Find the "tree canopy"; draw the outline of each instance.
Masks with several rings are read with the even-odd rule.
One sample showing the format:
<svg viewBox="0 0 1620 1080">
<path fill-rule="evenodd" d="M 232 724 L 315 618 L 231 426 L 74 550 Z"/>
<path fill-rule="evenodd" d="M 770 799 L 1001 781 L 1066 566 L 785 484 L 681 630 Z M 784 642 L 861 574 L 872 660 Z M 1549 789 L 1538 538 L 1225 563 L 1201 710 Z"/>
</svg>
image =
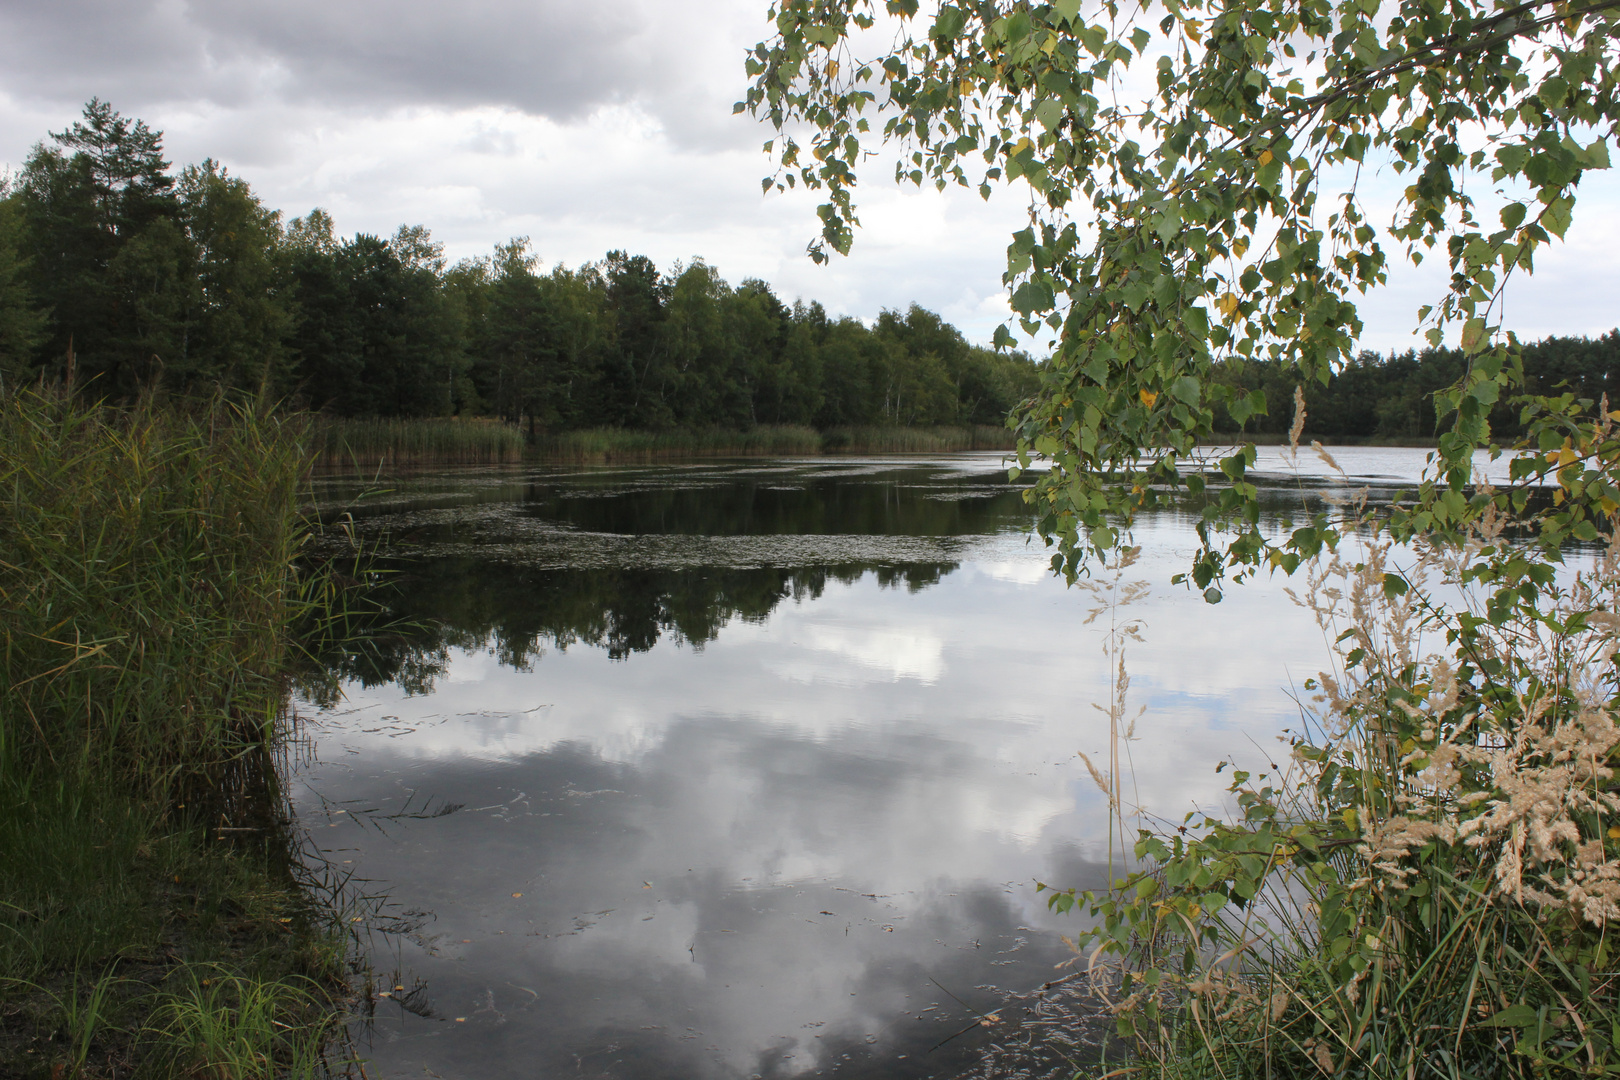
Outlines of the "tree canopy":
<svg viewBox="0 0 1620 1080">
<path fill-rule="evenodd" d="M 767 282 L 749 278 L 734 287 L 701 258 L 660 268 L 650 258 L 616 249 L 584 267 L 544 266 L 526 237 L 496 245 L 493 254 L 450 262 L 426 226 L 404 224 L 391 236 L 339 236 L 331 216 L 318 208 L 286 223 L 246 182 L 213 160 L 173 170 L 163 154 L 162 134 L 94 99 L 80 120 L 35 148 L 16 178 L 0 178 L 0 390 L 35 377 L 66 375 L 70 350 L 76 384 L 88 394 L 122 400 L 153 386 L 184 395 L 224 388 L 261 392 L 337 415 L 404 417 L 487 412 L 538 431 L 600 426 L 661 429 L 786 424 L 899 426 L 1002 423 L 1009 409 L 1035 387 L 1035 361 L 972 344 L 939 316 L 914 305 L 867 322 L 830 316 L 819 304 L 782 301 Z"/>
<path fill-rule="evenodd" d="M 1551 0 L 1489 5 L 1473 0 L 1167 0 L 1131 5 L 1112 0 L 950 0 L 920 14 L 918 0 L 778 0 L 770 11 L 777 33 L 749 54 L 747 108 L 775 124 L 773 183 L 826 191 L 813 257 L 848 251 L 857 219 L 853 194 L 860 169 L 883 143 L 898 151 L 897 179 L 917 184 L 976 186 L 987 197 L 1005 181 L 1027 181 L 1032 223 L 1010 236 L 1005 280 L 1025 331 L 1050 326 L 1061 339 L 1038 396 L 1021 415 L 1021 465 L 1038 452 L 1051 462 L 1034 487 L 1043 533 L 1059 546 L 1053 565 L 1074 576 L 1090 553 L 1106 556 L 1139 510 L 1187 493 L 1204 501 L 1200 552 L 1189 576 L 1215 600 L 1222 576 L 1296 565 L 1336 536 L 1322 517 L 1286 535 L 1263 535 L 1247 473 L 1253 449 L 1223 458 L 1221 490 L 1207 489 L 1196 451 L 1222 414 L 1241 422 L 1267 408 L 1265 396 L 1230 374 L 1258 361 L 1283 368 L 1303 389 L 1302 402 L 1348 364 L 1362 328 L 1357 302 L 1386 281 L 1394 260 L 1446 259 L 1450 281 L 1413 318 L 1432 345 L 1455 339 L 1466 359 L 1456 378 L 1431 396 L 1443 426 L 1434 475 L 1390 523 L 1404 532 L 1451 533 L 1489 504 L 1525 510 L 1528 484 L 1558 482 L 1565 496 L 1536 519 L 1546 549 L 1592 534 L 1620 502 L 1611 474 L 1620 452 L 1594 402 L 1569 393 L 1526 394 L 1523 355 L 1499 308 L 1506 283 L 1570 228 L 1583 175 L 1607 167 L 1617 134 L 1620 2 Z M 1491 409 L 1511 396 L 1534 455 L 1514 465 L 1516 486 L 1482 499 L 1471 491 L 1473 450 L 1494 445 Z M 1364 190 L 1379 168 L 1405 183 L 1387 223 Z"/>
</svg>

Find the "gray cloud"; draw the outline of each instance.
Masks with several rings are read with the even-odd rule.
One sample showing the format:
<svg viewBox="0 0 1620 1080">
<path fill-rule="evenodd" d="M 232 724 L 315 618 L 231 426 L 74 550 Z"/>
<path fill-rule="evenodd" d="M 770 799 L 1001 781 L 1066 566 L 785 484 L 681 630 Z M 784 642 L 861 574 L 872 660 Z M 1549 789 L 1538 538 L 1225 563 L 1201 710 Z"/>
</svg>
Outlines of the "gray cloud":
<svg viewBox="0 0 1620 1080">
<path fill-rule="evenodd" d="M 530 235 L 544 258 L 578 264 L 617 246 L 648 254 L 662 265 L 702 253 L 730 279 L 763 276 L 784 296 L 818 297 L 833 313 L 867 316 L 917 300 L 982 342 L 1009 316 L 1000 279 L 1008 234 L 1024 224 L 1023 192 L 1010 190 L 984 205 L 971 193 L 900 192 L 886 185 L 887 160 L 869 166 L 861 196 L 863 227 L 852 258 L 814 268 L 802 252 L 817 230 L 813 191 L 761 199 L 763 128 L 730 115 L 743 90 L 742 51 L 767 33 L 765 0 L 625 0 L 606 6 L 547 0 L 273 0 L 0 0 L 0 166 L 19 167 L 33 142 L 72 123 L 80 104 L 95 95 L 162 130 L 177 163 L 213 156 L 248 178 L 269 204 L 298 215 L 319 204 L 336 214 L 341 231 L 389 232 L 404 221 L 425 223 L 460 258 L 516 235 Z M 1620 177 L 1591 174 L 1568 242 L 1542 253 L 1535 278 L 1516 278 L 1507 291 L 1508 324 L 1525 336 L 1604 331 L 1615 323 L 1605 287 L 1620 267 Z M 1415 311 L 1445 284 L 1428 276 L 1433 261 L 1419 270 L 1399 269 L 1388 287 L 1362 301 L 1366 347 L 1409 348 Z"/>
<path fill-rule="evenodd" d="M 190 4 L 172 0 L 23 0 L 0 7 L 0 78 L 14 95 L 76 100 L 92 95 L 138 103 L 188 101 L 234 107 L 271 95 L 292 102 L 373 108 L 423 104 L 456 107 L 495 105 L 560 120 L 575 119 L 604 104 L 661 96 L 677 73 L 654 55 L 668 44 L 652 6 L 572 4 L 549 0 L 476 0 L 452 5 L 424 0 L 286 0 L 272 4 L 233 0 L 211 0 Z"/>
<path fill-rule="evenodd" d="M 285 92 L 292 98 L 330 103 L 333 99 L 368 104 L 504 105 L 556 119 L 569 119 L 647 89 L 647 25 L 632 5 L 597 5 L 517 0 L 477 0 L 461 4 L 302 0 L 268 5 L 237 0 L 217 0 L 195 10 L 194 21 L 218 54 L 235 53 L 273 67 L 286 76 Z"/>
</svg>

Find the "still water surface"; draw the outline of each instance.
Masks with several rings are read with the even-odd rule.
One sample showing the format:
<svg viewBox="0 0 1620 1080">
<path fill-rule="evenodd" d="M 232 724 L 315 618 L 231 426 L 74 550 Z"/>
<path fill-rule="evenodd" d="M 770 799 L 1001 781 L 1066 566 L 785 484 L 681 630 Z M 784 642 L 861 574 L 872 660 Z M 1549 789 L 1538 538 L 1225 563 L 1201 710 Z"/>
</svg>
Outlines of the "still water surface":
<svg viewBox="0 0 1620 1080">
<path fill-rule="evenodd" d="M 318 490 L 327 511 L 352 513 L 357 531 L 386 545 L 394 575 L 381 595 L 395 613 L 419 624 L 367 653 L 329 658 L 340 695 L 311 693 L 300 705 L 314 748 L 294 779 L 298 810 L 326 859 L 388 899 L 369 927 L 372 965 L 391 992 L 359 1032 L 371 1076 L 692 1078 L 972 1076 L 992 1057 L 1035 1071 L 1089 1051 L 1018 1028 L 1006 1000 L 1061 975 L 1075 921 L 1049 914 L 1034 884 L 1098 885 L 1106 859 L 1107 805 L 1076 751 L 1106 762 L 1108 669 L 1094 599 L 1053 579 L 1023 503 L 996 453 L 929 457 L 456 471 L 369 484 L 329 477 Z M 1220 804 L 1219 760 L 1264 764 L 1297 711 L 1288 692 L 1324 665 L 1323 635 L 1269 580 L 1230 590 L 1218 607 L 1168 583 L 1194 545 L 1189 521 L 1164 513 L 1138 529 L 1144 556 L 1129 573 L 1153 588 L 1126 612 L 1143 626 L 1128 655 L 1131 711 L 1142 709 L 1130 750 L 1128 798 L 1163 816 Z M 1315 459 L 1262 451 L 1280 513 L 1345 483 Z M 1423 451 L 1358 448 L 1338 453 L 1354 484 L 1388 485 L 1417 477 Z"/>
</svg>

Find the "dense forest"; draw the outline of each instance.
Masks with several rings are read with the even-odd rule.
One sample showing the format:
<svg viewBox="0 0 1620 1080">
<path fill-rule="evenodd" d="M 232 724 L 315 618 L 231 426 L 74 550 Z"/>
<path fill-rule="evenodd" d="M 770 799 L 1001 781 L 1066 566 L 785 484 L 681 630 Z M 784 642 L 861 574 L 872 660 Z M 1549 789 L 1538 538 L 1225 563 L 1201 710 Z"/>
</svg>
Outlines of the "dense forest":
<svg viewBox="0 0 1620 1080">
<path fill-rule="evenodd" d="M 646 257 L 613 250 L 596 263 L 543 270 L 526 237 L 497 246 L 491 255 L 449 264 L 425 227 L 404 225 L 391 237 L 337 235 L 331 217 L 319 209 L 285 222 L 241 179 L 211 160 L 173 172 L 163 155 L 161 134 L 93 100 L 81 120 L 37 147 L 0 193 L 0 375 L 10 381 L 63 373 L 71 350 L 76 381 L 117 399 L 155 383 L 179 394 L 221 386 L 257 389 L 336 415 L 402 417 L 487 413 L 548 431 L 602 425 L 655 429 L 697 426 L 999 424 L 1038 378 L 1031 358 L 970 345 L 956 329 L 922 308 L 884 312 L 871 324 L 829 316 L 818 303 L 784 303 L 763 280 L 731 285 L 702 259 L 661 269 Z"/>
<path fill-rule="evenodd" d="M 1461 350 L 1441 348 L 1386 355 L 1365 351 L 1333 376 L 1327 385 L 1305 386 L 1308 416 L 1306 430 L 1311 437 L 1328 441 L 1375 439 L 1394 443 L 1433 438 L 1446 427 L 1434 408 L 1433 394 L 1456 383 L 1465 371 L 1466 358 Z M 1522 346 L 1527 393 L 1551 395 L 1568 394 L 1597 403 L 1606 395 L 1611 403 L 1620 404 L 1620 331 L 1612 331 L 1597 338 L 1552 337 Z M 1219 430 L 1285 436 L 1293 418 L 1293 395 L 1298 376 L 1278 363 L 1252 362 L 1222 366 L 1220 377 L 1235 386 L 1264 392 L 1267 411 L 1241 427 L 1222 411 L 1216 416 Z M 1505 399 L 1491 411 L 1492 430 L 1500 438 L 1511 438 L 1523 433 L 1519 410 Z"/>
<path fill-rule="evenodd" d="M 337 416 L 413 417 L 492 414 L 541 432 L 605 426 L 658 430 L 699 427 L 998 424 L 1038 383 L 1038 364 L 1026 355 L 976 347 L 937 315 L 914 305 L 906 312 L 884 311 L 871 323 L 829 316 L 818 303 L 785 303 L 760 279 L 733 286 L 701 259 L 660 269 L 647 257 L 613 250 L 597 263 L 544 269 L 526 237 L 498 245 L 491 255 L 449 263 L 425 226 L 402 226 L 391 236 L 338 236 L 331 217 L 318 208 L 288 221 L 262 203 L 246 181 L 210 160 L 174 171 L 164 158 L 161 134 L 93 99 L 78 122 L 35 147 L 19 172 L 0 179 L 0 379 L 8 383 L 64 375 L 71 359 L 76 384 L 117 399 L 154 384 L 183 395 L 222 386 L 259 391 Z M 1433 392 L 1457 380 L 1465 360 L 1457 350 L 1433 349 L 1399 355 L 1362 354 L 1325 386 L 1307 386 L 1310 435 L 1326 439 L 1420 440 L 1436 433 Z M 1552 338 L 1525 348 L 1531 389 L 1620 401 L 1620 332 L 1596 339 Z M 1281 365 L 1233 362 L 1218 370 L 1228 384 L 1263 391 L 1268 408 L 1243 427 L 1250 433 L 1281 435 L 1292 421 L 1293 378 Z M 1514 434 L 1518 417 L 1503 403 L 1492 417 L 1499 434 Z M 1223 432 L 1240 430 L 1223 412 L 1216 423 Z"/>
</svg>

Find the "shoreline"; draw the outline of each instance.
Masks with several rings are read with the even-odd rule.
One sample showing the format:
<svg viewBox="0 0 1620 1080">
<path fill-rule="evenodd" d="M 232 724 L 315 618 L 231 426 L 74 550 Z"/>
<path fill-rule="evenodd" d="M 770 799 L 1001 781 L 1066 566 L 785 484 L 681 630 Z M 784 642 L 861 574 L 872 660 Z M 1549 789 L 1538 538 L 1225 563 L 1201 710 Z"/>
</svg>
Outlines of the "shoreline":
<svg viewBox="0 0 1620 1080">
<path fill-rule="evenodd" d="M 916 455 L 978 451 L 1013 452 L 1017 446 L 1012 430 L 985 426 L 814 429 L 806 426 L 765 426 L 749 430 L 709 429 L 654 431 L 620 428 L 595 428 L 539 435 L 530 442 L 515 427 L 486 419 L 443 419 L 318 422 L 313 464 L 318 471 L 386 470 L 527 464 L 606 464 L 714 460 L 730 458 L 799 458 L 881 454 Z M 1344 436 L 1317 440 L 1327 447 L 1435 448 L 1438 439 L 1419 437 Z M 1196 445 L 1206 448 L 1244 445 L 1286 446 L 1289 438 L 1283 433 L 1221 433 Z"/>
</svg>

